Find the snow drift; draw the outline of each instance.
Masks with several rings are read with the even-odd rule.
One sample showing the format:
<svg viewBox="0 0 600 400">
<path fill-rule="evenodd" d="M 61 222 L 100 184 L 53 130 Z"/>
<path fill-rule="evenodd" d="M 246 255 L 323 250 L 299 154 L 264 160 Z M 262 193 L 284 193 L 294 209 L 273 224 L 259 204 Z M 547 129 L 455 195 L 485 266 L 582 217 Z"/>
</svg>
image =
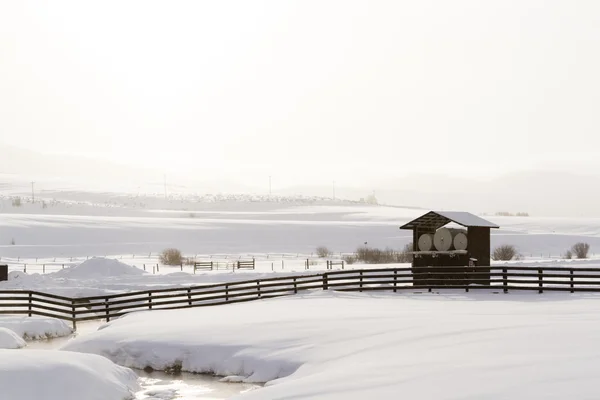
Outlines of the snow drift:
<svg viewBox="0 0 600 400">
<path fill-rule="evenodd" d="M 76 266 L 60 270 L 52 274 L 58 277 L 72 279 L 96 279 L 104 277 L 140 276 L 146 273 L 144 271 L 132 266 L 123 263 L 115 259 L 101 258 L 92 258 Z"/>
<path fill-rule="evenodd" d="M 412 397 L 422 399 L 490 399 L 529 398 L 533 399 L 596 398 L 600 352 L 597 341 L 600 336 L 600 296 L 580 295 L 463 293 L 446 295 L 390 294 L 373 295 L 319 292 L 311 294 L 239 304 L 185 310 L 140 312 L 125 316 L 106 325 L 100 330 L 67 343 L 64 349 L 103 355 L 122 365 L 141 368 L 148 366 L 158 369 L 177 367 L 187 371 L 213 373 L 248 382 L 269 381 L 266 387 L 238 396 L 244 399 L 335 399 Z"/>
<path fill-rule="evenodd" d="M 26 346 L 26 342 L 18 335 L 13 331 L 6 328 L 0 327 L 0 349 L 18 349 Z"/>
<path fill-rule="evenodd" d="M 18 315 L 2 315 L 0 318 L 0 328 L 7 328 L 14 332 L 19 336 L 25 339 L 30 340 L 44 339 L 67 336 L 73 333 L 71 327 L 64 321 L 55 318 L 36 316 L 31 317 Z"/>
<path fill-rule="evenodd" d="M 134 399 L 134 392 L 138 389 L 137 376 L 132 370 L 116 365 L 106 358 L 94 355 L 48 350 L 0 350 L 0 390 L 1 398 L 13 400 L 119 400 Z"/>
</svg>

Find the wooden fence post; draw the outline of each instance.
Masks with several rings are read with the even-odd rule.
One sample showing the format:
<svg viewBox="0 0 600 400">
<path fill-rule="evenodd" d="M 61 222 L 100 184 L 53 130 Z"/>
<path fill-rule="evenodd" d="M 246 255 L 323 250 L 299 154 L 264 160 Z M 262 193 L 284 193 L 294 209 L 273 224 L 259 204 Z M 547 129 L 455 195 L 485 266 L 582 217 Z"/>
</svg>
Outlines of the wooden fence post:
<svg viewBox="0 0 600 400">
<path fill-rule="evenodd" d="M 29 292 L 28 309 L 29 312 L 28 315 L 30 318 L 32 315 L 32 292 Z"/>
<path fill-rule="evenodd" d="M 72 315 L 72 319 L 73 329 L 75 332 L 77 327 L 76 324 L 76 316 L 75 303 L 75 299 L 72 299 L 71 301 Z"/>
<path fill-rule="evenodd" d="M 260 300 L 261 296 L 261 293 L 260 280 L 257 280 L 256 282 L 257 286 L 258 297 Z"/>
<path fill-rule="evenodd" d="M 187 290 L 188 302 L 189 306 L 192 306 L 191 294 L 191 290 L 189 287 Z"/>
<path fill-rule="evenodd" d="M 362 292 L 363 284 L 363 273 L 364 272 L 360 271 L 359 292 Z"/>
<path fill-rule="evenodd" d="M 159 266 L 159 265 L 157 262 L 156 269 L 158 273 L 160 271 Z"/>
<path fill-rule="evenodd" d="M 427 275 L 427 280 L 428 292 L 432 293 L 431 280 L 431 273 L 430 268 L 427 268 L 426 277 Z"/>
<path fill-rule="evenodd" d="M 570 281 L 571 293 L 574 293 L 574 271 L 572 268 L 570 271 Z"/>
<path fill-rule="evenodd" d="M 150 291 L 148 294 L 149 298 L 148 300 L 149 304 L 149 310 L 152 310 L 152 296 Z"/>
<path fill-rule="evenodd" d="M 106 319 L 108 323 L 110 320 L 109 303 L 109 298 L 106 298 L 105 301 Z"/>
<path fill-rule="evenodd" d="M 228 286 L 230 285 L 226 284 L 225 285 L 225 299 L 227 303 L 229 300 Z"/>
<path fill-rule="evenodd" d="M 538 277 L 539 285 L 538 283 L 539 289 L 539 293 L 543 293 L 543 271 L 542 269 L 538 269 Z"/>
<path fill-rule="evenodd" d="M 183 263 L 181 263 L 180 266 L 181 271 L 183 271 Z"/>
<path fill-rule="evenodd" d="M 507 280 L 508 280 L 507 268 L 503 268 L 503 277 L 502 275 L 503 283 L 503 289 L 504 293 L 508 293 L 508 284 Z"/>
<path fill-rule="evenodd" d="M 27 271 L 27 266 L 28 265 L 24 264 L 24 273 L 28 272 Z"/>
<path fill-rule="evenodd" d="M 341 265 L 342 266 L 342 270 L 344 270 L 345 261 L 343 259 Z"/>
<path fill-rule="evenodd" d="M 297 294 L 297 288 L 296 277 L 293 277 L 294 293 Z"/>
<path fill-rule="evenodd" d="M 327 273 L 324 273 L 323 276 L 323 290 L 328 290 L 328 278 Z"/>
<path fill-rule="evenodd" d="M 393 290 L 395 294 L 397 291 L 397 271 L 395 268 L 394 273 L 394 280 L 393 284 L 394 288 Z"/>
<path fill-rule="evenodd" d="M 46 271 L 45 268 L 45 264 L 43 264 L 43 273 L 44 275 Z"/>
</svg>

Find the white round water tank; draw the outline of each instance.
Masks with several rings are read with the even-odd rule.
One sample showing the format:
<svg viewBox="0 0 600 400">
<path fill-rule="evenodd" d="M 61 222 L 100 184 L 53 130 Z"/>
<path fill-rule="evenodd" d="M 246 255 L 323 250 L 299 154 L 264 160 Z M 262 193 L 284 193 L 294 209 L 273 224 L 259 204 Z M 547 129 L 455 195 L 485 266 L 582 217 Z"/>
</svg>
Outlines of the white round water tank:
<svg viewBox="0 0 600 400">
<path fill-rule="evenodd" d="M 433 247 L 433 236 L 430 234 L 423 234 L 419 237 L 418 244 L 418 249 L 421 251 L 431 251 Z"/>
<path fill-rule="evenodd" d="M 468 245 L 468 239 L 466 234 L 462 232 L 459 232 L 454 236 L 453 243 L 455 249 L 458 250 L 466 250 Z"/>
<path fill-rule="evenodd" d="M 434 237 L 434 245 L 437 251 L 448 251 L 452 248 L 453 242 L 453 236 L 451 232 L 448 228 L 440 228 L 435 232 Z"/>
</svg>

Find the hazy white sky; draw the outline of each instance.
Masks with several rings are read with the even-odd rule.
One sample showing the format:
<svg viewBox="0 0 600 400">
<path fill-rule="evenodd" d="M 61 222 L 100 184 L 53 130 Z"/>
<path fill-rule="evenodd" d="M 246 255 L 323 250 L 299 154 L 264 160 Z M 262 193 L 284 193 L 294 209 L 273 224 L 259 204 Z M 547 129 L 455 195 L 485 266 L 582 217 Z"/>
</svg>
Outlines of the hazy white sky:
<svg viewBox="0 0 600 400">
<path fill-rule="evenodd" d="M 197 176 L 214 172 L 251 180 L 269 175 L 300 181 L 363 180 L 375 176 L 422 172 L 487 175 L 534 167 L 598 167 L 600 90 L 600 2 L 593 0 L 523 0 L 295 1 L 24 1 L 0 0 L 0 142 L 39 151 L 89 155 L 131 164 L 185 172 Z"/>
</svg>

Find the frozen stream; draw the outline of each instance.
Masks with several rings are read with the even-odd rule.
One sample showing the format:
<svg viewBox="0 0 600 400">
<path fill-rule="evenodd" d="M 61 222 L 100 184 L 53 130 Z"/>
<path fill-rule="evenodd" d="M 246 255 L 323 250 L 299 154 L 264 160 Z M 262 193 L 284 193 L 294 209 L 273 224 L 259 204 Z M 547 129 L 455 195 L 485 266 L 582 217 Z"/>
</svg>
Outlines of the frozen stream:
<svg viewBox="0 0 600 400">
<path fill-rule="evenodd" d="M 153 400 L 207 400 L 226 399 L 230 397 L 259 387 L 251 384 L 229 383 L 219 382 L 218 378 L 202 375 L 186 373 L 172 375 L 157 371 L 149 372 L 133 369 L 138 374 L 142 390 L 136 394 L 136 399 Z M 103 323 L 99 322 L 80 323 L 76 334 L 66 337 L 40 341 L 28 342 L 28 349 L 57 349 L 76 335 L 83 335 L 95 331 Z"/>
</svg>

